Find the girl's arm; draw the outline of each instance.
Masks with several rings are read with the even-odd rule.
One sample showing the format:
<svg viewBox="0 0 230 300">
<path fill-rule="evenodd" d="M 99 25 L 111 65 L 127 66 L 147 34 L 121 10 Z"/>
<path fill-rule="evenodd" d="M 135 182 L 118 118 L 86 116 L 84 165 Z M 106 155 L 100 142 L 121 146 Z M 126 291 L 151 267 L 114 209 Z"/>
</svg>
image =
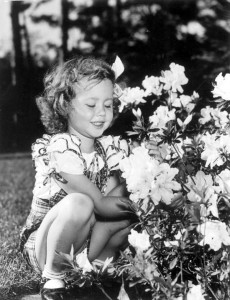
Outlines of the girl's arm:
<svg viewBox="0 0 230 300">
<path fill-rule="evenodd" d="M 103 217 L 109 217 L 113 218 L 120 217 L 125 217 L 133 213 L 131 207 L 131 202 L 128 198 L 123 196 L 119 196 L 118 192 L 119 188 L 114 188 L 105 196 L 103 196 L 99 189 L 84 175 L 74 175 L 62 172 L 60 174 L 68 183 L 62 183 L 58 181 L 59 186 L 68 193 L 76 193 L 76 192 L 85 194 L 89 196 L 94 202 L 95 208 L 95 213 Z"/>
<path fill-rule="evenodd" d="M 125 180 L 120 177 L 118 172 L 116 171 L 115 171 L 113 176 L 111 176 L 108 180 L 106 191 L 105 190 L 105 195 L 114 196 L 121 196 L 128 197 L 129 195 L 128 190 L 127 192 L 126 184 Z"/>
<path fill-rule="evenodd" d="M 122 196 L 127 197 L 129 196 L 129 192 L 127 190 L 126 186 L 126 182 L 124 181 L 122 182 L 117 185 L 107 193 L 107 195 L 114 196 Z"/>
</svg>

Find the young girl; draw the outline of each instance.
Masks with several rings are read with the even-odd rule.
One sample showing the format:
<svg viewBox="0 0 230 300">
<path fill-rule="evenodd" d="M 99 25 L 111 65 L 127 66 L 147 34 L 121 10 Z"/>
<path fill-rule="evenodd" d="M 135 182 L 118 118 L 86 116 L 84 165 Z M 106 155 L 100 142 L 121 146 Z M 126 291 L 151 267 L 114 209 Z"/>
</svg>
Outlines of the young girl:
<svg viewBox="0 0 230 300">
<path fill-rule="evenodd" d="M 41 119 L 48 133 L 36 141 L 32 146 L 32 156 L 36 171 L 35 185 L 31 210 L 21 234 L 21 247 L 24 255 L 34 270 L 42 275 L 44 284 L 41 290 L 41 299 L 62 299 L 66 293 L 65 282 L 66 275 L 61 264 L 55 261 L 56 252 L 70 253 L 73 244 L 75 253 L 80 253 L 86 246 L 91 235 L 88 251 L 88 257 L 91 262 L 97 259 L 104 260 L 108 257 L 115 256 L 119 248 L 125 243 L 129 230 L 130 220 L 132 213 L 130 202 L 126 194 L 125 184 L 121 183 L 117 171 L 120 160 L 129 154 L 129 147 L 126 141 L 122 140 L 118 137 L 108 136 L 102 137 L 105 130 L 110 127 L 117 115 L 117 100 L 114 95 L 115 73 L 108 64 L 101 60 L 90 58 L 73 59 L 54 69 L 45 79 L 45 91 L 43 96 L 36 100 L 41 113 Z"/>
</svg>

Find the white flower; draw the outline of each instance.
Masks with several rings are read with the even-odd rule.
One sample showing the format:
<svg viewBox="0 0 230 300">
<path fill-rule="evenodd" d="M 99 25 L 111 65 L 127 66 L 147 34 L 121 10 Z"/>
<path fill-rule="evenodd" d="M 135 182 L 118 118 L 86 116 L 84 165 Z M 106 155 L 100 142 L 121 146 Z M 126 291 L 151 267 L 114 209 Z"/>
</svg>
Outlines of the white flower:
<svg viewBox="0 0 230 300">
<path fill-rule="evenodd" d="M 221 28 L 229 34 L 230 32 L 230 22 L 228 17 L 226 20 L 222 19 L 216 19 L 215 24 Z"/>
<path fill-rule="evenodd" d="M 76 263 L 77 263 L 79 267 L 83 269 L 83 274 L 87 272 L 89 272 L 93 270 L 93 266 L 90 263 L 87 256 L 87 249 L 84 249 L 83 251 L 76 256 Z"/>
<path fill-rule="evenodd" d="M 130 199 L 136 202 L 140 199 L 138 198 L 144 199 L 148 196 L 151 186 L 151 175 L 148 170 L 149 170 L 149 165 L 154 164 L 154 162 L 148 153 L 148 149 L 142 146 L 140 146 L 133 149 L 133 153 L 129 156 L 120 161 L 120 168 L 123 173 L 122 175 L 126 180 L 126 182 L 128 189 L 133 194 Z"/>
<path fill-rule="evenodd" d="M 228 112 L 226 111 L 221 111 L 220 109 L 216 108 L 217 109 L 213 109 L 212 116 L 213 114 L 213 118 L 215 122 L 215 126 L 219 128 L 222 128 L 226 126 L 229 121 L 228 116 Z"/>
<path fill-rule="evenodd" d="M 223 170 L 220 174 L 218 174 L 215 181 L 219 184 L 221 191 L 221 192 L 225 193 L 230 194 L 230 170 L 228 169 Z"/>
<path fill-rule="evenodd" d="M 150 7 L 151 13 L 154 15 L 163 8 L 159 5 L 157 4 L 152 4 Z"/>
<path fill-rule="evenodd" d="M 195 300 L 193 299 L 200 300 L 205 300 L 204 295 L 203 297 L 202 289 L 201 285 L 192 285 L 189 290 L 187 294 L 187 298 L 185 299 L 190 300 Z"/>
<path fill-rule="evenodd" d="M 204 143 L 204 150 L 201 154 L 201 158 L 206 161 L 205 167 L 210 166 L 212 169 L 215 165 L 219 166 L 224 164 L 225 160 L 225 158 L 221 156 L 221 153 L 223 153 L 223 149 L 227 150 L 228 149 L 230 145 L 226 144 L 230 142 L 230 137 L 219 136 L 216 134 L 211 134 L 207 133 L 207 134 L 201 137 L 201 141 L 205 142 Z"/>
<path fill-rule="evenodd" d="M 190 96 L 184 95 L 180 95 L 179 98 L 177 97 L 174 98 L 172 102 L 172 106 L 175 107 L 182 108 L 180 107 L 185 107 L 190 103 L 192 102 L 192 98 Z"/>
<path fill-rule="evenodd" d="M 128 236 L 128 240 L 131 245 L 138 251 L 144 251 L 148 249 L 151 245 L 150 246 L 149 236 L 146 231 L 141 232 L 143 233 L 138 233 L 138 232 L 132 229 L 131 228 L 131 232 Z"/>
<path fill-rule="evenodd" d="M 197 230 L 199 234 L 200 233 L 205 237 L 198 243 L 202 246 L 205 245 L 209 245 L 212 250 L 217 251 L 221 248 L 223 242 L 224 245 L 229 246 L 230 244 L 230 237 L 228 233 L 226 224 L 222 222 L 215 220 L 212 221 L 207 221 L 197 226 Z"/>
<path fill-rule="evenodd" d="M 188 34 L 196 36 L 199 38 L 204 38 L 206 30 L 199 22 L 195 21 L 191 21 L 186 25 L 181 25 L 179 28 L 180 32 L 184 34 Z"/>
<path fill-rule="evenodd" d="M 212 92 L 214 97 L 220 97 L 225 100 L 230 100 L 230 74 L 226 74 L 223 78 L 222 73 L 221 73 L 216 77 L 215 82 L 216 80 L 216 86 L 215 84 L 214 89 Z"/>
<path fill-rule="evenodd" d="M 206 108 L 201 109 L 201 116 L 202 116 L 199 120 L 199 121 L 201 124 L 205 124 L 211 120 L 211 114 L 213 110 L 214 109 L 209 106 L 204 107 Z"/>
<path fill-rule="evenodd" d="M 142 85 L 146 91 L 146 96 L 153 94 L 159 96 L 162 94 L 163 85 L 161 84 L 160 79 L 159 77 L 149 76 L 151 77 L 146 76 L 142 83 Z"/>
<path fill-rule="evenodd" d="M 220 109 L 216 108 L 211 108 L 210 106 L 204 107 L 206 108 L 201 109 L 201 114 L 202 118 L 198 119 L 201 124 L 205 124 L 210 121 L 213 120 L 215 121 L 215 126 L 219 128 L 225 127 L 229 121 L 227 111 L 221 111 Z"/>
<path fill-rule="evenodd" d="M 163 163 L 159 165 L 159 173 L 156 177 L 154 181 L 152 181 L 151 188 L 151 197 L 153 201 L 156 205 L 161 201 L 162 201 L 167 204 L 170 204 L 173 197 L 174 197 L 174 192 L 172 191 L 178 191 L 181 189 L 181 185 L 173 179 L 178 172 L 178 168 L 171 168 L 168 163 Z"/>
<path fill-rule="evenodd" d="M 121 104 L 119 108 L 120 113 L 121 112 L 125 106 L 129 105 L 129 104 L 133 105 L 137 105 L 141 103 L 145 103 L 147 101 L 143 99 L 145 96 L 145 92 L 144 90 L 139 88 L 140 87 L 137 87 L 133 88 L 127 88 L 122 91 L 122 95 L 119 98 Z"/>
<path fill-rule="evenodd" d="M 208 16 L 214 18 L 216 17 L 216 13 L 213 9 L 209 8 L 204 8 L 200 10 L 198 16 L 200 17 L 204 17 Z"/>
<path fill-rule="evenodd" d="M 151 124 L 151 129 L 156 128 L 157 128 L 161 130 L 166 128 L 167 127 L 167 123 L 171 120 L 175 120 L 176 116 L 175 113 L 175 109 L 169 110 L 170 109 L 166 106 L 159 106 L 155 111 L 152 116 L 149 117 L 149 122 L 153 124 Z"/>
<path fill-rule="evenodd" d="M 124 158 L 120 163 L 120 168 L 123 173 L 122 175 L 126 180 L 128 191 L 132 192 L 131 193 L 130 198 L 132 201 L 137 202 L 141 199 L 144 199 L 150 196 L 155 205 L 162 201 L 169 205 L 174 194 L 173 191 L 177 191 L 181 188 L 180 184 L 173 179 L 178 172 L 178 169 L 174 168 L 170 168 L 169 164 L 165 163 L 160 164 L 158 160 L 152 157 L 148 154 L 148 150 L 143 145 L 133 149 L 133 153 L 128 157 Z"/>
<path fill-rule="evenodd" d="M 181 94 L 183 92 L 183 88 L 180 86 L 187 84 L 188 80 L 184 73 L 185 72 L 185 68 L 184 67 L 174 63 L 171 63 L 170 66 L 170 70 L 164 71 L 163 70 L 162 76 L 160 79 L 164 84 L 164 89 L 167 90 L 172 90 L 172 92 L 177 92 L 178 90 Z"/>
</svg>

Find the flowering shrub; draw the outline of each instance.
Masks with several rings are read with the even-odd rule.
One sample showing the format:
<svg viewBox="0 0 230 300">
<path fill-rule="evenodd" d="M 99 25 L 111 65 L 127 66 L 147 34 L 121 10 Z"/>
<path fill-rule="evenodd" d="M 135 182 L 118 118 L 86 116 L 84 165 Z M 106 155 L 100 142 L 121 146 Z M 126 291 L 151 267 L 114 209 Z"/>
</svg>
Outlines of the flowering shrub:
<svg viewBox="0 0 230 300">
<path fill-rule="evenodd" d="M 188 82 L 184 68 L 172 62 L 169 70 L 163 71 L 159 77 L 151 76 L 146 76 L 142 83 L 142 89 L 137 87 L 123 91 L 120 110 L 126 110 L 131 109 L 136 119 L 133 124 L 133 131 L 127 133 L 140 141 L 140 146 L 133 149 L 132 154 L 120 162 L 120 168 L 125 179 L 131 200 L 136 203 L 136 213 L 139 217 L 139 222 L 131 232 L 128 238 L 130 246 L 122 254 L 119 270 L 130 284 L 143 286 L 150 299 L 230 299 L 230 261 L 230 205 L 229 201 L 230 193 L 230 138 L 229 131 L 230 119 L 227 111 L 230 98 L 230 74 L 223 75 L 219 74 L 214 85 L 213 95 L 216 99 L 200 111 L 196 110 L 196 104 L 200 101 L 199 96 L 195 91 L 192 95 L 184 95 L 184 87 Z M 142 115 L 141 106 L 149 102 L 154 105 L 153 114 L 147 117 Z M 156 149 L 152 155 L 147 146 L 148 142 L 155 143 Z"/>
<path fill-rule="evenodd" d="M 120 161 L 120 171 L 126 183 L 138 220 L 128 236 L 129 246 L 122 253 L 117 262 L 113 263 L 111 272 L 111 258 L 99 267 L 89 263 L 85 251 L 76 257 L 63 254 L 66 260 L 67 269 L 72 271 L 74 283 L 80 286 L 96 284 L 103 292 L 102 282 L 107 275 L 113 278 L 123 278 L 118 300 L 128 300 L 127 285 L 131 287 L 136 286 L 144 292 L 144 299 L 177 300 L 193 300 L 230 299 L 230 202 L 230 145 L 228 103 L 230 99 L 230 74 L 218 75 L 212 92 L 215 99 L 199 111 L 195 106 L 201 100 L 196 92 L 191 95 L 184 94 L 184 87 L 188 82 L 184 67 L 171 63 L 168 70 L 162 72 L 160 76 L 145 76 L 141 87 L 127 88 L 123 90 L 117 86 L 115 90 L 120 100 L 120 112 L 130 110 L 134 113 L 133 131 L 126 132 L 129 136 L 139 141 L 139 146 L 132 149 L 131 155 Z M 123 71 L 123 65 L 118 58 L 113 68 L 117 78 Z M 153 109 L 149 116 L 143 115 L 141 108 L 147 104 L 152 105 Z"/>
</svg>

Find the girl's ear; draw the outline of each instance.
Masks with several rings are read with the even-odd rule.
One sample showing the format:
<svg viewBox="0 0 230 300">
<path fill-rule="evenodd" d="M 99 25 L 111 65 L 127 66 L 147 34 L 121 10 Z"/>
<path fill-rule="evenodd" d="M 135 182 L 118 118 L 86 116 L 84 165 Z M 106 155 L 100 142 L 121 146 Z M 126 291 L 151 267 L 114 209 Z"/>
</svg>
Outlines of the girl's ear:
<svg viewBox="0 0 230 300">
<path fill-rule="evenodd" d="M 66 117 L 67 117 L 68 114 L 70 110 L 71 106 L 71 101 L 66 101 L 64 98 L 64 96 L 62 92 L 60 96 L 54 103 L 54 110 L 60 114 L 61 116 Z"/>
</svg>

